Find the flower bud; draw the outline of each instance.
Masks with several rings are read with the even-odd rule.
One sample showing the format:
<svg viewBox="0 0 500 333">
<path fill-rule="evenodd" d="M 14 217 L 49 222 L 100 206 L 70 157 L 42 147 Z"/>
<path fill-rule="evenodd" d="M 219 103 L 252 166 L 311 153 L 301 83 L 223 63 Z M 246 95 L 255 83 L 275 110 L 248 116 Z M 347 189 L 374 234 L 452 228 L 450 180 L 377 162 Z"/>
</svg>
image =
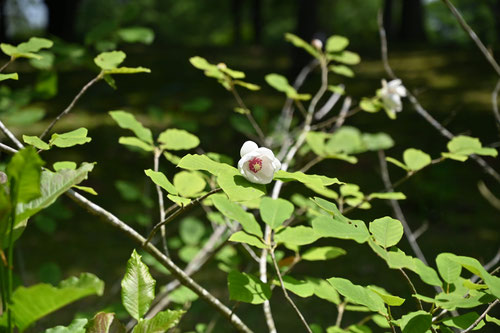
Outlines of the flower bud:
<svg viewBox="0 0 500 333">
<path fill-rule="evenodd" d="M 321 40 L 317 39 L 313 39 L 311 42 L 311 45 L 318 50 L 322 50 L 323 46 L 323 44 Z"/>
<path fill-rule="evenodd" d="M 241 158 L 238 163 L 238 168 L 242 176 L 251 182 L 261 184 L 267 184 L 271 182 L 275 172 L 281 168 L 281 164 L 279 160 L 275 158 L 273 153 L 270 149 L 263 147 L 259 147 L 254 141 L 246 141 L 242 146 L 240 150 Z"/>
</svg>

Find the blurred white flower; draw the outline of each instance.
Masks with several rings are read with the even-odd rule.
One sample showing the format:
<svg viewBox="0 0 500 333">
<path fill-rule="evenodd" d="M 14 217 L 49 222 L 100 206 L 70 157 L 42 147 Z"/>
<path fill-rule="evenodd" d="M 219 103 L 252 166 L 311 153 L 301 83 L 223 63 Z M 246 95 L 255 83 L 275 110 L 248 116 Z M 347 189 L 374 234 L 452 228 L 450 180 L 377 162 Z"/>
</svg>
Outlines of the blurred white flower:
<svg viewBox="0 0 500 333">
<path fill-rule="evenodd" d="M 323 44 L 321 40 L 319 39 L 314 39 L 311 41 L 311 45 L 318 50 L 322 50 L 323 46 Z"/>
<path fill-rule="evenodd" d="M 386 110 L 390 118 L 395 118 L 395 113 L 402 111 L 402 104 L 401 97 L 406 97 L 407 93 L 405 88 L 402 84 L 402 81 L 399 79 L 395 79 L 389 82 L 384 79 L 382 81 L 382 89 L 379 90 L 379 95 Z"/>
<path fill-rule="evenodd" d="M 259 147 L 254 141 L 247 141 L 241 146 L 240 154 L 241 158 L 238 163 L 238 168 L 240 172 L 245 178 L 251 182 L 261 184 L 267 184 L 271 182 L 276 171 L 280 170 L 281 164 L 279 160 L 275 158 L 273 153 L 270 149 L 263 147 Z"/>
</svg>

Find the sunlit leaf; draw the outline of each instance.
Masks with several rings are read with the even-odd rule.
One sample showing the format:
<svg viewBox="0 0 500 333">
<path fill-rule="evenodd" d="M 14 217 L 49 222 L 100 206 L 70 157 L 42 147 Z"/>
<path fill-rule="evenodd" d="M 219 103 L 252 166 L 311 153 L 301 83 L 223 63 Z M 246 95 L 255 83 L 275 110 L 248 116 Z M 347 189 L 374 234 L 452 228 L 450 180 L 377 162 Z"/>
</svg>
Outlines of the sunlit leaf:
<svg viewBox="0 0 500 333">
<path fill-rule="evenodd" d="M 180 129 L 167 129 L 159 135 L 158 140 L 161 144 L 161 149 L 174 150 L 186 150 L 194 148 L 198 146 L 200 142 L 198 137 L 184 130 Z"/>
<path fill-rule="evenodd" d="M 258 237 L 263 238 L 263 233 L 259 224 L 251 213 L 245 211 L 239 204 L 232 202 L 222 195 L 212 196 L 212 201 L 217 209 L 225 216 L 230 219 L 238 222 L 247 233 L 252 234 Z"/>
<path fill-rule="evenodd" d="M 6 74 L 0 74 L 0 81 L 3 81 L 9 79 L 18 80 L 18 74 L 16 73 L 10 73 Z"/>
<path fill-rule="evenodd" d="M 256 277 L 250 274 L 245 273 L 241 273 L 237 271 L 231 271 L 228 275 L 228 285 L 230 297 L 231 300 L 254 304 L 260 304 L 267 300 L 269 300 L 271 296 L 271 290 L 268 284 L 263 283 Z"/>
<path fill-rule="evenodd" d="M 349 44 L 349 40 L 345 37 L 337 35 L 332 35 L 327 39 L 325 49 L 328 52 L 338 52 L 344 50 Z"/>
<path fill-rule="evenodd" d="M 400 221 L 397 220 L 390 217 L 383 217 L 370 222 L 369 227 L 370 232 L 373 234 L 375 242 L 381 246 L 387 248 L 396 245 L 401 239 L 403 235 L 403 227 Z"/>
<path fill-rule="evenodd" d="M 96 57 L 94 59 L 95 64 L 103 70 L 109 70 L 114 69 L 124 61 L 126 57 L 125 53 L 121 51 L 112 51 L 110 52 L 104 52 L 100 54 Z"/>
<path fill-rule="evenodd" d="M 411 148 L 406 150 L 405 151 L 403 155 L 403 159 L 405 163 L 409 170 L 413 171 L 417 171 L 427 166 L 431 163 L 432 160 L 430 156 L 421 150 Z"/>
<path fill-rule="evenodd" d="M 134 27 L 130 27 L 122 28 L 117 31 L 117 35 L 124 41 L 130 43 L 135 43 L 137 42 L 149 45 L 154 41 L 155 35 L 153 30 L 149 28 L 138 26 Z"/>
<path fill-rule="evenodd" d="M 149 152 L 154 150 L 154 146 L 145 142 L 140 139 L 136 137 L 120 137 L 118 142 L 121 144 L 136 147 Z"/>
<path fill-rule="evenodd" d="M 89 332 L 94 333 L 98 333 L 95 331 L 88 331 L 86 330 L 86 326 L 88 322 L 88 320 L 84 318 L 80 318 L 78 319 L 74 319 L 69 326 L 65 327 L 66 326 L 58 326 L 51 328 L 45 330 L 44 333 L 85 333 Z M 105 332 L 107 333 L 107 331 L 99 331 L 101 332 Z"/>
<path fill-rule="evenodd" d="M 309 249 L 301 255 L 301 259 L 309 261 L 320 261 L 333 259 L 346 254 L 345 250 L 341 248 L 330 246 L 323 247 L 314 247 Z"/>
<path fill-rule="evenodd" d="M 281 226 L 286 220 L 290 218 L 294 210 L 294 207 L 292 203 L 284 199 L 279 198 L 275 199 L 269 197 L 265 197 L 261 200 L 260 209 L 259 207 L 261 219 L 274 230 Z"/>
<path fill-rule="evenodd" d="M 138 121 L 136 119 L 133 115 L 127 112 L 123 111 L 110 111 L 109 113 L 111 116 L 118 124 L 121 128 L 128 129 L 132 130 L 137 137 L 146 143 L 153 144 L 152 134 L 150 130 L 146 128 Z"/>
<path fill-rule="evenodd" d="M 71 147 L 75 145 L 81 145 L 90 142 L 92 138 L 88 137 L 87 138 L 88 130 L 84 127 L 68 132 L 62 134 L 54 133 L 51 137 L 49 144 L 51 146 L 56 146 L 62 148 Z"/>
<path fill-rule="evenodd" d="M 175 311 L 171 310 L 166 310 L 156 314 L 153 318 L 140 320 L 131 333 L 160 333 L 167 332 L 171 328 L 177 325 L 181 317 L 186 311 L 178 310 Z"/>
<path fill-rule="evenodd" d="M 244 243 L 263 249 L 265 249 L 269 247 L 258 237 L 254 235 L 249 234 L 243 231 L 238 231 L 236 232 L 230 236 L 229 241 L 235 242 Z"/>
<path fill-rule="evenodd" d="M 354 284 L 348 280 L 341 278 L 331 278 L 326 280 L 341 294 L 345 297 L 352 303 L 362 305 L 368 307 L 372 311 L 377 312 L 383 315 L 387 315 L 387 310 L 381 297 L 371 290 L 369 288 Z"/>
<path fill-rule="evenodd" d="M 297 246 L 310 244 L 316 241 L 320 236 L 311 227 L 303 226 L 298 226 L 294 227 L 287 227 L 279 231 L 275 235 L 275 243 L 284 243 L 288 245 L 292 245 Z"/>
<path fill-rule="evenodd" d="M 11 200 L 13 204 L 18 203 L 22 204 L 37 199 L 42 195 L 40 187 L 41 187 L 41 174 L 44 163 L 33 147 L 28 147 L 18 151 L 12 158 L 7 165 L 6 170 L 7 177 L 9 184 Z M 20 212 L 17 208 L 16 212 Z"/>
</svg>

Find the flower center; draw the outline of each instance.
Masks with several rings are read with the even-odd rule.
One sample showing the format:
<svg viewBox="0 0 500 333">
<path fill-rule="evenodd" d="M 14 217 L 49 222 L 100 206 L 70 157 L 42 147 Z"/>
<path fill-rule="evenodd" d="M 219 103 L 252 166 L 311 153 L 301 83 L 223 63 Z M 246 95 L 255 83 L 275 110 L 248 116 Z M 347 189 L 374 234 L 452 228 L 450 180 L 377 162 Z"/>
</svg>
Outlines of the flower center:
<svg viewBox="0 0 500 333">
<path fill-rule="evenodd" d="M 262 159 L 255 157 L 249 161 L 249 169 L 254 173 L 258 173 L 262 168 Z"/>
</svg>

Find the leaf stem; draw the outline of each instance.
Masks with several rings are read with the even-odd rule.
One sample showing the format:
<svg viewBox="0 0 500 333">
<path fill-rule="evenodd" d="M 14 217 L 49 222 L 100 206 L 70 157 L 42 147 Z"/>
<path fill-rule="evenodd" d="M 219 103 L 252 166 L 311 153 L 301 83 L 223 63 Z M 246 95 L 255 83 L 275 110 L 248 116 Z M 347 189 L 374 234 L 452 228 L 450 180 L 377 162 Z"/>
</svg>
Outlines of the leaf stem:
<svg viewBox="0 0 500 333">
<path fill-rule="evenodd" d="M 160 216 L 160 221 L 165 220 L 166 213 L 164 207 L 164 199 L 162 190 L 159 185 L 155 185 L 158 197 L 158 201 Z M 154 171 L 158 173 L 159 167 L 159 159 L 162 153 L 161 149 L 155 146 L 154 153 Z M 161 225 L 161 232 L 162 244 L 165 255 L 169 256 L 169 253 L 167 245 L 165 225 Z"/>
<path fill-rule="evenodd" d="M 7 62 L 3 65 L 2 66 L 1 68 L 0 66 L 0 72 L 2 72 L 16 59 L 12 57 L 11 57 L 8 62 Z"/>
<path fill-rule="evenodd" d="M 418 294 L 413 283 L 404 270 L 405 269 L 400 268 L 399 270 L 405 278 L 413 292 L 416 296 Z M 416 298 L 416 301 L 418 306 L 420 310 L 424 310 L 421 302 L 420 299 Z"/>
<path fill-rule="evenodd" d="M 240 107 L 248 111 L 246 114 L 247 118 L 256 132 L 262 144 L 265 142 L 265 135 L 253 116 L 250 110 L 245 104 L 236 89 L 231 79 L 230 84 L 230 90 L 237 102 Z"/>
</svg>

